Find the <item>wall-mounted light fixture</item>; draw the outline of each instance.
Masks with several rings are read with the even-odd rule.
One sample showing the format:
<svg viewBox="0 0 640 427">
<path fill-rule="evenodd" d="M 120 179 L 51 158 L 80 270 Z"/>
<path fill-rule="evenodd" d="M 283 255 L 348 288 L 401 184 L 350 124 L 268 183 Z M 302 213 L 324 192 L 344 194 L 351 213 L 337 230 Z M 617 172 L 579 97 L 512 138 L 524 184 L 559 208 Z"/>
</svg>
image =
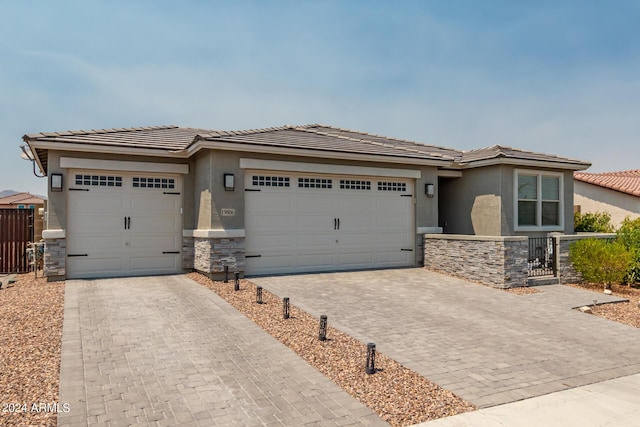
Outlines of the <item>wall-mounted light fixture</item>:
<svg viewBox="0 0 640 427">
<path fill-rule="evenodd" d="M 224 185 L 225 191 L 234 191 L 235 187 L 235 178 L 234 174 L 226 173 L 224 175 Z"/>
<path fill-rule="evenodd" d="M 53 192 L 61 192 L 63 188 L 63 178 L 62 174 L 56 173 L 50 175 L 50 190 Z"/>
<path fill-rule="evenodd" d="M 430 183 L 426 183 L 428 184 L 425 184 L 425 193 L 427 196 L 428 197 L 434 197 L 435 191 L 435 189 L 434 184 Z"/>
</svg>

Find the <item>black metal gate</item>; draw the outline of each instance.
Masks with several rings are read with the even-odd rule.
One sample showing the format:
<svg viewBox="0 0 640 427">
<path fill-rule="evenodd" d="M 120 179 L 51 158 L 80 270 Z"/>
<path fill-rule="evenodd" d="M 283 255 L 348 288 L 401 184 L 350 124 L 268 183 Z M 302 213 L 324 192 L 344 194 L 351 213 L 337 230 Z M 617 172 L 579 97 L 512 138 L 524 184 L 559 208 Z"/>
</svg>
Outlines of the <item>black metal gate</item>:
<svg viewBox="0 0 640 427">
<path fill-rule="evenodd" d="M 29 262 L 26 252 L 29 242 L 34 240 L 34 209 L 0 209 L 0 273 L 24 273 L 29 271 Z"/>
<path fill-rule="evenodd" d="M 529 237 L 528 242 L 528 276 L 531 277 L 539 276 L 556 275 L 555 260 L 555 256 L 554 252 L 555 248 L 555 238 L 551 237 Z"/>
</svg>

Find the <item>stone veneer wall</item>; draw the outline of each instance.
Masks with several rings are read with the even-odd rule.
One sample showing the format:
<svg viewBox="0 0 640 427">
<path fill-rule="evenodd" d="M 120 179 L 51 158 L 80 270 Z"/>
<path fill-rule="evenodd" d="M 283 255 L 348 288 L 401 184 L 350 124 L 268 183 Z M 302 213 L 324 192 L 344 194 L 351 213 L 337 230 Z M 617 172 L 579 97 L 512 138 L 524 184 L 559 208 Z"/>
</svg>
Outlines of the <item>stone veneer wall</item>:
<svg viewBox="0 0 640 427">
<path fill-rule="evenodd" d="M 500 288 L 520 287 L 527 284 L 528 237 L 523 236 L 505 237 L 433 234 L 424 234 L 424 265 L 427 269 Z"/>
<path fill-rule="evenodd" d="M 194 249 L 193 268 L 210 276 L 220 276 L 224 271 L 225 264 L 229 266 L 229 272 L 239 271 L 243 274 L 245 265 L 245 252 L 244 237 L 238 238 L 201 238 L 195 237 L 194 239 Z"/>
<path fill-rule="evenodd" d="M 183 237 L 182 244 L 183 265 L 183 269 L 188 271 L 194 269 L 195 251 L 195 243 L 193 237 Z"/>
<path fill-rule="evenodd" d="M 589 238 L 610 239 L 615 238 L 617 234 L 611 233 L 585 233 L 587 234 L 565 235 L 556 235 L 556 257 L 558 276 L 560 283 L 582 283 L 582 277 L 580 273 L 575 270 L 569 258 L 569 247 L 576 241 Z"/>
<path fill-rule="evenodd" d="M 43 270 L 44 275 L 49 281 L 58 280 L 64 280 L 66 275 L 66 238 L 53 238 L 51 239 L 44 239 L 45 243 Z"/>
</svg>

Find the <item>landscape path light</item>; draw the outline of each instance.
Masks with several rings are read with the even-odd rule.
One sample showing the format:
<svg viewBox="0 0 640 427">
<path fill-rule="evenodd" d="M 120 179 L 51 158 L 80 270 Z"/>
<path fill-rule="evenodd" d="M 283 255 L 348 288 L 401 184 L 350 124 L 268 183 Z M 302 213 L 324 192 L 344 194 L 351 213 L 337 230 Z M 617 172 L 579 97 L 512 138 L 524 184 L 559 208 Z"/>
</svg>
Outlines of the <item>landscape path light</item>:
<svg viewBox="0 0 640 427">
<path fill-rule="evenodd" d="M 327 316 L 325 315 L 321 315 L 320 317 L 319 332 L 319 340 L 321 341 L 325 341 L 326 339 L 327 325 Z"/>
<path fill-rule="evenodd" d="M 285 319 L 289 319 L 290 315 L 290 301 L 289 297 L 284 297 L 283 300 L 283 318 Z"/>
<path fill-rule="evenodd" d="M 262 288 L 261 286 L 257 286 L 256 289 L 256 302 L 257 304 L 261 304 L 263 303 L 262 294 Z"/>
<path fill-rule="evenodd" d="M 374 374 L 375 372 L 375 359 L 376 347 L 375 343 L 368 343 L 367 346 L 366 365 L 366 369 L 365 369 L 367 374 Z"/>
</svg>

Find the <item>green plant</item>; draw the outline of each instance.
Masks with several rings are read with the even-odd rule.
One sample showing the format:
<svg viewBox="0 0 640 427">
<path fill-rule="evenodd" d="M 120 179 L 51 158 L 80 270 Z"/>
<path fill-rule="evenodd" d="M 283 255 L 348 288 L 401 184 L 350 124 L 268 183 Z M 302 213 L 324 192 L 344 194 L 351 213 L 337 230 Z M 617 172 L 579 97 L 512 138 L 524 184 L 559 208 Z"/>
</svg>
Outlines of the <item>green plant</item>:
<svg viewBox="0 0 640 427">
<path fill-rule="evenodd" d="M 628 251 L 632 254 L 632 264 L 628 271 L 624 281 L 628 284 L 631 285 L 637 284 L 640 280 L 640 217 L 633 220 L 631 220 L 628 216 L 622 223 L 617 232 L 618 238 L 625 246 Z"/>
<path fill-rule="evenodd" d="M 574 212 L 574 230 L 577 232 L 602 232 L 606 233 L 615 231 L 611 222 L 611 218 L 610 214 L 603 212 L 589 213 L 589 212 L 582 214 L 579 212 Z"/>
<path fill-rule="evenodd" d="M 591 283 L 603 283 L 606 290 L 613 284 L 618 284 L 622 283 L 632 264 L 633 260 L 633 253 L 629 251 L 621 240 L 609 241 L 602 239 L 585 239 L 576 242 L 570 246 L 569 252 L 571 261 L 578 272 L 580 272 L 584 280 Z"/>
</svg>

